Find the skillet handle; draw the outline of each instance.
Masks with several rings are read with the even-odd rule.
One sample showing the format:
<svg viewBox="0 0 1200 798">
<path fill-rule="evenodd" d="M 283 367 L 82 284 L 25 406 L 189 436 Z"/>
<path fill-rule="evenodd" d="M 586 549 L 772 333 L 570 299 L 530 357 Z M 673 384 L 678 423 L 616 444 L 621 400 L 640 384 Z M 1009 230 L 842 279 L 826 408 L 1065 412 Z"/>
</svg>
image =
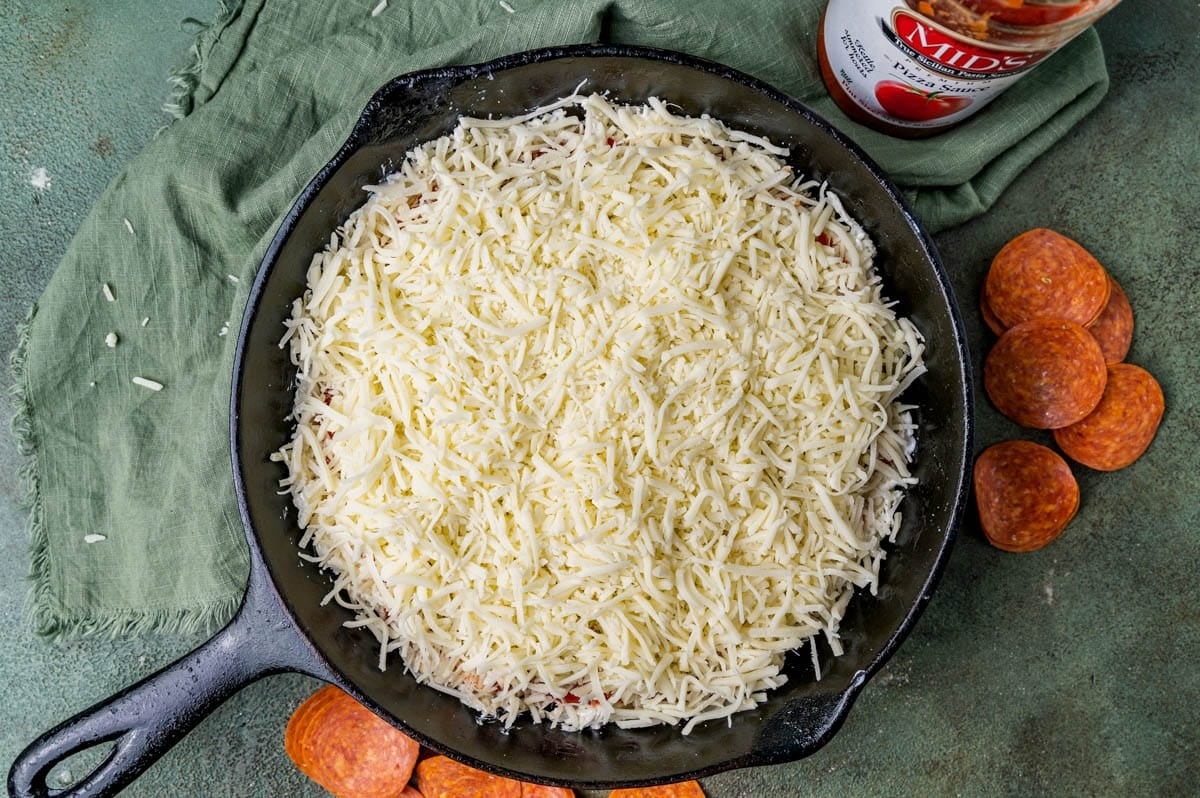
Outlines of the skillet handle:
<svg viewBox="0 0 1200 798">
<path fill-rule="evenodd" d="M 860 671 L 843 691 L 811 694 L 793 699 L 780 711 L 773 716 L 755 743 L 754 764 L 761 766 L 787 763 L 812 754 L 827 743 L 843 723 L 866 680 L 866 674 Z"/>
<path fill-rule="evenodd" d="M 265 675 L 294 669 L 327 680 L 331 678 L 316 654 L 296 630 L 273 595 L 264 600 L 262 586 L 252 573 L 250 591 L 236 617 L 210 640 L 172 664 L 51 729 L 32 743 L 17 757 L 9 773 L 8 786 L 12 798 L 96 798 L 113 795 L 125 787 L 227 698 L 244 686 Z M 77 752 L 107 742 L 115 742 L 115 748 L 93 771 L 71 786 L 59 790 L 46 782 L 54 767 Z"/>
</svg>

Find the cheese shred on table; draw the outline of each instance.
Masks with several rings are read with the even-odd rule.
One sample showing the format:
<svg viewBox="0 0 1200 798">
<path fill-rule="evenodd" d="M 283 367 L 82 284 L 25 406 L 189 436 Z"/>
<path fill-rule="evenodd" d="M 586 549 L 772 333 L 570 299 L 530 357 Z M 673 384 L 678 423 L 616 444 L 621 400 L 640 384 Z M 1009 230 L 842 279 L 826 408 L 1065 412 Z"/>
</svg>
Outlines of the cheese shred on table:
<svg viewBox="0 0 1200 798">
<path fill-rule="evenodd" d="M 332 593 L 380 643 L 380 668 L 394 652 L 417 679 L 510 726 L 522 715 L 571 730 L 613 723 L 626 727 L 683 722 L 683 729 L 753 707 L 784 681 L 784 653 L 822 636 L 838 654 L 838 623 L 855 588 L 876 589 L 884 541 L 896 535 L 914 442 L 912 410 L 899 396 L 923 370 L 921 334 L 884 298 L 870 240 L 826 187 L 793 174 L 780 147 L 709 118 L 676 116 L 659 100 L 635 107 L 577 95 L 515 119 L 463 119 L 453 132 L 412 151 L 313 259 L 283 339 L 298 370 L 294 437 L 276 455 L 299 515 L 302 554 L 333 573 Z"/>
</svg>

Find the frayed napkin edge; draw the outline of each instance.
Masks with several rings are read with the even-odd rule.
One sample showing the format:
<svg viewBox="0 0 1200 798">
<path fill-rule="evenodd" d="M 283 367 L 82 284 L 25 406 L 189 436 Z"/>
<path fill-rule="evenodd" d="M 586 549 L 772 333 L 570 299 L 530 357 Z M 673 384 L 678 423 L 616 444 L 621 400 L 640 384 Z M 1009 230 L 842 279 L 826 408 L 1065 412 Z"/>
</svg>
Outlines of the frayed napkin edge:
<svg viewBox="0 0 1200 798">
<path fill-rule="evenodd" d="M 216 14 L 210 22 L 188 17 L 182 23 L 194 26 L 197 32 L 183 65 L 171 70 L 167 79 L 172 89 L 169 96 L 162 106 L 162 110 L 174 121 L 185 118 L 195 109 L 197 91 L 212 48 L 222 32 L 240 13 L 243 5 L 240 0 L 219 0 Z"/>
<path fill-rule="evenodd" d="M 36 422 L 27 387 L 27 358 L 31 330 L 37 311 L 36 301 L 17 327 L 17 342 L 8 359 L 13 379 L 11 395 L 15 409 L 11 424 L 19 455 L 24 459 L 18 476 L 23 490 L 19 492 L 21 506 L 28 512 L 28 529 L 30 544 L 29 591 L 24 609 L 25 621 L 38 636 L 56 640 L 71 638 L 136 636 L 150 633 L 185 636 L 213 632 L 231 618 L 243 599 L 241 592 L 219 599 L 186 606 L 145 609 L 111 608 L 72 609 L 62 605 L 52 586 L 49 534 L 45 524 L 43 497 L 41 490 L 39 446 Z"/>
</svg>

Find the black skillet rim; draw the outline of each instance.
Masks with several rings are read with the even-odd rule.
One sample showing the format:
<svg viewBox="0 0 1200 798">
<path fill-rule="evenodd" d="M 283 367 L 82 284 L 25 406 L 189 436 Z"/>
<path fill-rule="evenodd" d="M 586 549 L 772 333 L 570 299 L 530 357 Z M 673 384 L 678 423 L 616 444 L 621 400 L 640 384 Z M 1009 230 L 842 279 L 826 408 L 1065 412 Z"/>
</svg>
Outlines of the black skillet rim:
<svg viewBox="0 0 1200 798">
<path fill-rule="evenodd" d="M 786 107 L 835 140 L 862 164 L 899 210 L 928 262 L 947 307 L 954 335 L 952 343 L 961 378 L 961 400 L 964 411 L 961 461 L 966 465 L 959 477 L 950 515 L 934 560 L 918 596 L 875 657 L 841 694 L 833 724 L 789 758 L 759 757 L 755 752 L 685 772 L 636 783 L 648 786 L 700 778 L 735 769 L 803 758 L 820 749 L 836 734 L 861 688 L 882 667 L 904 641 L 929 602 L 945 568 L 965 511 L 969 489 L 969 458 L 973 444 L 973 376 L 963 323 L 952 288 L 931 237 L 918 220 L 900 191 L 859 146 L 801 102 L 758 79 L 717 62 L 666 49 L 619 44 L 580 44 L 531 49 L 475 64 L 440 67 L 406 73 L 389 80 L 372 95 L 343 145 L 302 190 L 283 219 L 266 251 L 249 293 L 235 354 L 231 398 L 230 431 L 236 496 L 254 566 L 263 569 L 272 592 L 312 653 L 341 686 L 385 719 L 395 716 L 357 688 L 354 681 L 338 669 L 311 638 L 279 590 L 270 564 L 262 554 L 247 506 L 238 435 L 246 335 L 256 317 L 266 279 L 275 266 L 283 246 L 318 193 L 351 155 L 368 142 L 372 119 L 385 103 L 386 95 L 406 85 L 439 79 L 458 83 L 492 73 L 541 62 L 573 58 L 611 57 L 670 63 L 702 71 L 742 85 Z M 587 779 L 569 783 L 545 781 L 581 789 L 605 789 L 631 786 L 631 782 L 608 779 Z M 500 766 L 471 760 L 472 765 L 489 772 L 520 779 L 529 776 Z M 420 741 L 461 761 L 465 756 L 417 733 Z"/>
</svg>

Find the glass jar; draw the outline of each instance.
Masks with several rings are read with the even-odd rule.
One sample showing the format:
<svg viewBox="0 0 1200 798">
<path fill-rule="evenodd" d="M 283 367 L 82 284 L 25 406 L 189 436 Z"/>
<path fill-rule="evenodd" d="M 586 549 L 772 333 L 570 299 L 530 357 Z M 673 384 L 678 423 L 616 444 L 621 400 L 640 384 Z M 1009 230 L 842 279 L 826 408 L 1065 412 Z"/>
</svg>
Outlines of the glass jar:
<svg viewBox="0 0 1200 798">
<path fill-rule="evenodd" d="M 857 121 L 893 135 L 915 137 L 931 135 L 955 125 L 984 107 L 990 100 L 1120 2 L 1110 0 L 829 0 L 819 28 L 818 55 L 823 77 L 833 99 L 846 114 Z"/>
</svg>

